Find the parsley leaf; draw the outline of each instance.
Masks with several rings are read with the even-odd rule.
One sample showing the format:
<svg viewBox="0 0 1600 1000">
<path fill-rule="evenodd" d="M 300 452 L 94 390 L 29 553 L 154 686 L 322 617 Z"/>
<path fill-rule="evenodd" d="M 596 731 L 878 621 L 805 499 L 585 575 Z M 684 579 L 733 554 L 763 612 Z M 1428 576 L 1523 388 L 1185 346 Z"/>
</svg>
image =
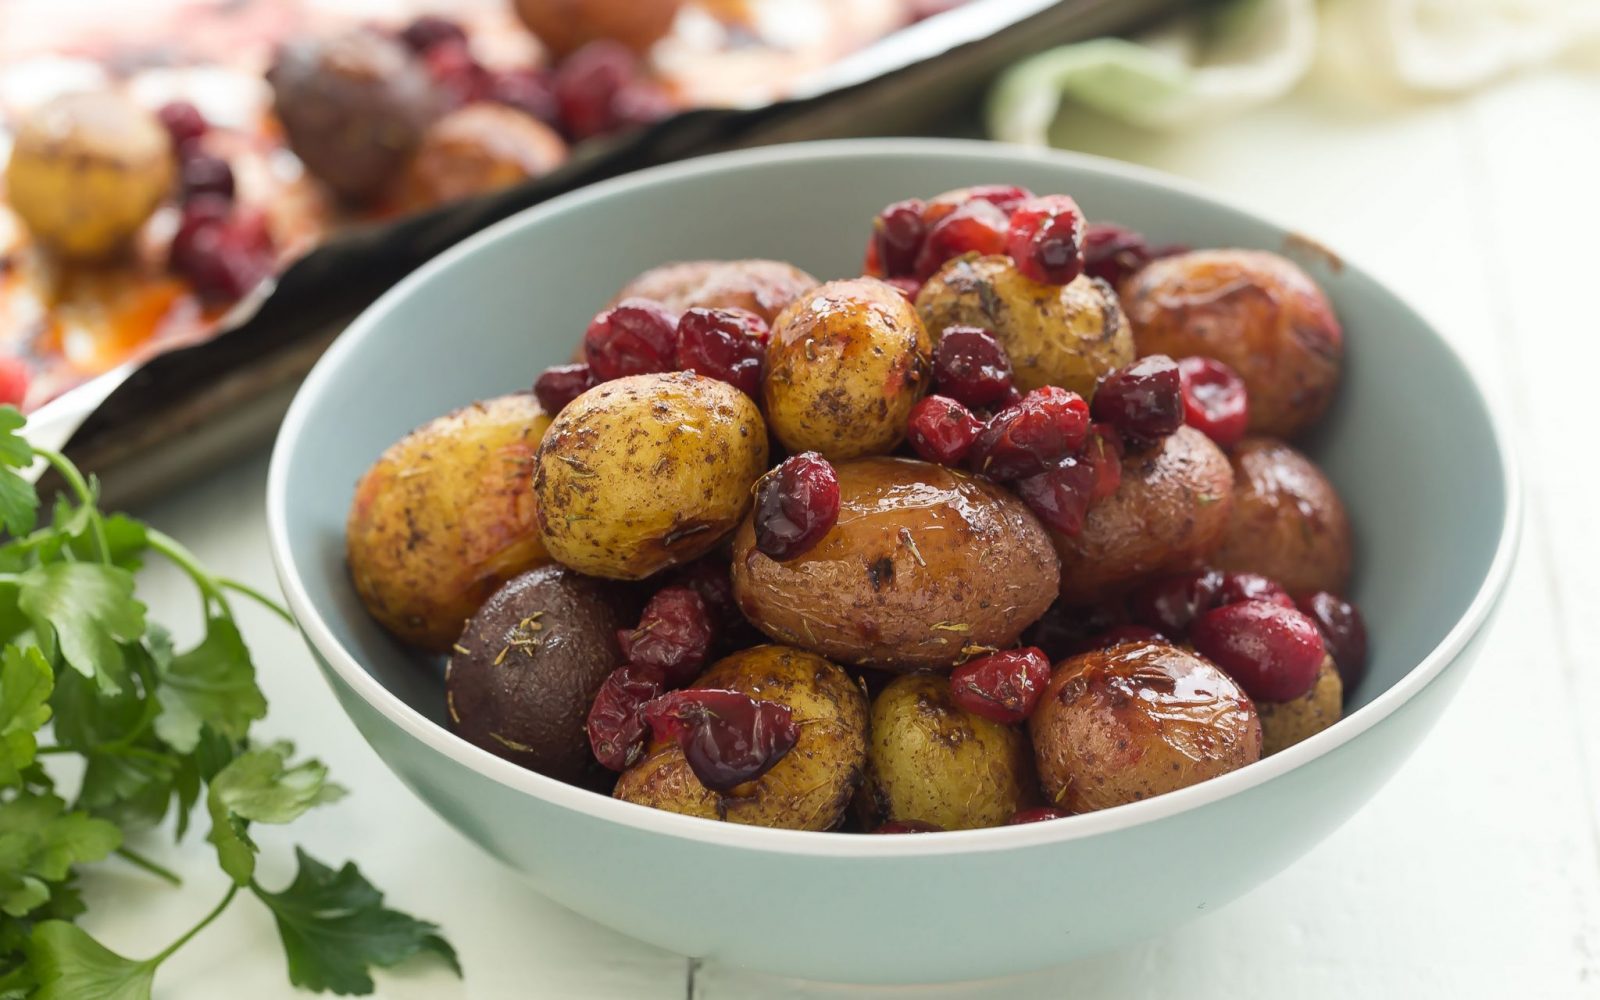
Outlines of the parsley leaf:
<svg viewBox="0 0 1600 1000">
<path fill-rule="evenodd" d="M 18 432 L 24 424 L 24 419 L 14 406 L 0 407 L 0 525 L 13 536 L 22 536 L 32 531 L 36 522 L 39 500 L 33 485 L 14 470 L 27 469 L 35 458 L 32 449 Z"/>
<path fill-rule="evenodd" d="M 327 781 L 327 768 L 317 760 L 308 760 L 291 767 L 287 761 L 294 748 L 286 741 L 240 754 L 218 772 L 209 783 L 207 805 L 213 825 L 208 838 L 217 847 L 220 865 L 240 886 L 248 883 L 253 875 L 256 846 L 247 831 L 246 821 L 280 824 L 292 822 L 312 807 L 343 797 L 344 789 Z"/>
<path fill-rule="evenodd" d="M 33 1000 L 149 1000 L 158 960 L 134 961 L 113 953 L 73 924 L 57 920 L 43 922 L 34 928 L 27 947 L 29 962 L 40 988 Z"/>
<path fill-rule="evenodd" d="M 50 719 L 51 709 L 47 702 L 53 687 L 53 676 L 49 665 L 37 648 L 8 645 L 0 655 L 0 788 L 22 783 L 22 772 L 33 762 L 37 748 L 36 733 Z"/>
<path fill-rule="evenodd" d="M 121 831 L 114 825 L 80 811 L 67 812 L 64 801 L 57 796 L 21 793 L 0 805 L 0 911 L 17 918 L 48 902 L 52 891 L 47 883 L 65 882 L 73 865 L 102 859 L 121 844 Z"/>
<path fill-rule="evenodd" d="M 374 967 L 389 967 L 423 951 L 442 957 L 459 976 L 460 966 L 453 948 L 439 935 L 437 926 L 383 906 L 383 895 L 364 878 L 353 864 L 347 863 L 337 872 L 297 848 L 298 870 L 292 884 L 277 894 L 252 885 L 253 891 L 273 912 L 287 956 L 290 981 L 298 987 L 346 995 L 371 993 L 376 987 L 369 971 Z"/>
<path fill-rule="evenodd" d="M 204 640 L 193 649 L 178 656 L 157 659 L 161 711 L 154 721 L 155 731 L 166 744 L 181 753 L 191 753 L 198 745 L 203 727 L 208 725 L 221 734 L 236 740 L 244 738 L 251 723 L 266 716 L 266 701 L 257 684 L 249 653 L 234 622 L 224 617 L 209 618 Z"/>
<path fill-rule="evenodd" d="M 145 607 L 134 598 L 134 578 L 126 569 L 90 562 L 60 562 L 34 566 L 21 574 L 18 606 L 31 622 L 41 648 L 47 658 L 54 660 L 58 649 L 65 662 L 84 676 L 97 679 L 103 693 L 113 695 L 119 692 L 127 671 L 121 643 L 136 642 L 145 632 Z"/>
</svg>

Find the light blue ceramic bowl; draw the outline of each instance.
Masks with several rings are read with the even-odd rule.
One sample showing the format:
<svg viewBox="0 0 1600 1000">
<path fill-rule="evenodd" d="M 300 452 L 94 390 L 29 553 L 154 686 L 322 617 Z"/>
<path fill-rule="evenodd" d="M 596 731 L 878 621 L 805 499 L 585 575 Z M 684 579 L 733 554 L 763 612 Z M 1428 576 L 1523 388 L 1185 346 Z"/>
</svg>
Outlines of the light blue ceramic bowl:
<svg viewBox="0 0 1600 1000">
<path fill-rule="evenodd" d="M 1047 824 L 911 837 L 803 833 L 721 824 L 626 804 L 526 771 L 457 739 L 445 727 L 438 665 L 399 646 L 365 615 L 345 574 L 343 528 L 353 486 L 366 466 L 409 429 L 468 401 L 525 387 L 542 367 L 564 360 L 591 315 L 628 277 L 665 260 L 773 256 L 825 277 L 856 275 L 870 216 L 886 202 L 975 183 L 1002 182 L 1074 194 L 1093 217 L 1116 219 L 1171 242 L 1276 249 L 1304 245 L 1279 228 L 1153 173 L 1098 159 L 963 142 L 890 140 L 795 145 L 710 157 L 605 182 L 521 214 L 455 247 L 396 287 L 349 328 L 311 373 L 283 425 L 272 462 L 268 506 L 273 550 L 284 592 L 325 675 L 358 728 L 401 778 L 442 816 L 564 906 L 664 948 L 802 978 L 860 982 L 928 982 L 978 978 L 1040 968 L 1153 934 L 1230 900 L 1276 873 L 1354 813 L 1421 741 L 1461 683 L 1513 563 L 1520 497 L 1504 434 L 1458 356 L 1409 308 L 1362 271 L 1321 253 L 1303 261 L 1330 294 L 1349 335 L 1348 369 L 1337 404 L 1310 448 L 1341 488 L 1359 532 L 1356 595 L 1369 616 L 1374 661 L 1346 719 L 1302 744 L 1222 778 L 1151 800 Z"/>
</svg>

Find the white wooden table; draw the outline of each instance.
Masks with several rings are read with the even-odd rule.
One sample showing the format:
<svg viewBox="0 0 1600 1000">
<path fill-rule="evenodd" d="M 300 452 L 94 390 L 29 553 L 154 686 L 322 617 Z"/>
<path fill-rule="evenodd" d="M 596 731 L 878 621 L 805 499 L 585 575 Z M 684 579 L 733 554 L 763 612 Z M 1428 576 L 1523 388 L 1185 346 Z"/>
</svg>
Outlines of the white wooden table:
<svg viewBox="0 0 1600 1000">
<path fill-rule="evenodd" d="M 1498 630 L 1458 701 L 1406 768 L 1360 815 L 1278 878 L 1230 906 L 1158 940 L 1062 969 L 996 984 L 930 989 L 923 995 L 1104 998 L 1227 997 L 1600 998 L 1600 661 L 1588 645 L 1600 603 L 1600 520 L 1585 434 L 1596 420 L 1600 366 L 1600 77 L 1575 65 L 1513 81 L 1462 102 L 1364 106 L 1310 85 L 1281 105 L 1188 136 L 1153 136 L 1087 118 L 1075 126 L 1078 147 L 1175 171 L 1324 240 L 1391 282 L 1456 342 L 1508 406 L 1531 495 L 1525 544 Z M 284 879 L 294 841 L 330 863 L 354 857 L 397 906 L 439 921 L 462 953 L 465 981 L 425 964 L 380 976 L 379 995 L 394 998 L 697 998 L 901 995 L 911 992 L 788 984 L 681 958 L 623 938 L 536 896 L 413 799 L 348 725 L 296 637 L 270 617 L 247 608 L 245 625 L 273 708 L 265 729 L 321 757 L 355 794 L 287 829 L 261 828 L 267 881 Z M 125 954 L 151 954 L 207 909 L 223 888 L 208 846 L 195 834 L 176 849 L 154 838 L 140 846 L 189 877 L 177 892 L 115 862 L 88 880 L 92 931 Z M 273 589 L 263 524 L 264 455 L 142 512 L 222 572 Z M 156 994 L 167 1000 L 249 1000 L 290 995 L 269 917 L 245 902 L 163 969 Z M 162 621 L 193 614 L 191 590 L 171 578 L 153 574 L 145 592 Z"/>
</svg>

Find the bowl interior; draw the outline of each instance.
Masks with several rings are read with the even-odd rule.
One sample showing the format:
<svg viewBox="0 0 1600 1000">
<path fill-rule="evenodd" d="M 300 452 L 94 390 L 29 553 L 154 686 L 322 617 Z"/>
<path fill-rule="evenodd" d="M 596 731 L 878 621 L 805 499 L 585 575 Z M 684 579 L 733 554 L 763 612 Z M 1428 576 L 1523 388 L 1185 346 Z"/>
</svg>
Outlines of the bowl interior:
<svg viewBox="0 0 1600 1000">
<path fill-rule="evenodd" d="M 1366 275 L 1272 225 L 1145 172 L 1085 156 L 1040 155 L 979 143 L 874 141 L 769 149 L 684 164 L 593 187 L 510 220 L 448 253 L 390 294 L 350 329 L 321 362 L 297 400 L 273 461 L 282 573 L 297 579 L 334 640 L 383 686 L 416 712 L 443 725 L 440 664 L 397 644 L 364 613 L 345 572 L 343 535 L 347 505 L 361 472 L 393 441 L 428 419 L 479 398 L 525 388 L 543 367 L 565 360 L 593 313 L 631 276 L 661 262 L 699 258 L 771 257 L 791 261 L 824 279 L 856 275 L 872 213 L 890 201 L 976 183 L 1011 183 L 1074 194 L 1091 218 L 1116 220 L 1147 232 L 1158 242 L 1262 248 L 1292 253 L 1328 291 L 1347 331 L 1348 359 L 1343 389 L 1327 421 L 1303 445 L 1327 469 L 1350 507 L 1358 542 L 1355 594 L 1369 618 L 1373 663 L 1351 707 L 1364 706 L 1396 683 L 1444 639 L 1478 594 L 1507 535 L 1512 496 L 1491 416 L 1458 358 L 1412 311 Z"/>
</svg>

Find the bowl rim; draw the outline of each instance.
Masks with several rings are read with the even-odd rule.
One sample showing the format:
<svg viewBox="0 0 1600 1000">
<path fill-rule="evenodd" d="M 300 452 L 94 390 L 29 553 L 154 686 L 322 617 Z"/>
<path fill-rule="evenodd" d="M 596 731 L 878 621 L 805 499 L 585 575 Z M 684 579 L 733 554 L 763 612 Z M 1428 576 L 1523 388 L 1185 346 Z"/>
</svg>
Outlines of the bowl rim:
<svg viewBox="0 0 1600 1000">
<path fill-rule="evenodd" d="M 281 425 L 270 459 L 267 492 L 269 547 L 284 595 L 303 635 L 336 676 L 371 707 L 424 746 L 487 779 L 562 808 L 645 832 L 738 849 L 820 857 L 885 858 L 1016 850 L 1103 835 L 1203 807 L 1277 778 L 1351 741 L 1398 710 L 1441 674 L 1483 627 L 1504 588 L 1514 562 L 1522 521 L 1522 488 L 1505 420 L 1471 363 L 1407 302 L 1341 254 L 1344 266 L 1382 288 L 1457 361 L 1487 415 L 1501 468 L 1506 509 L 1492 562 L 1467 609 L 1438 645 L 1384 692 L 1331 727 L 1272 756 L 1204 782 L 1141 801 L 1049 822 L 904 837 L 886 837 L 754 827 L 688 816 L 622 801 L 522 768 L 470 743 L 413 709 L 366 671 L 335 637 L 301 581 L 288 533 L 288 478 L 292 447 L 307 438 L 308 411 L 347 356 L 436 276 L 544 217 L 580 209 L 620 192 L 681 179 L 789 161 L 958 156 L 993 161 L 998 166 L 1014 160 L 1040 161 L 1110 178 L 1164 187 L 1216 209 L 1236 214 L 1288 234 L 1294 230 L 1204 191 L 1200 185 L 1153 169 L 1088 154 L 975 140 L 889 138 L 811 141 L 714 154 L 650 168 L 588 186 L 517 213 L 456 244 L 403 279 L 357 317 L 324 353 L 300 387 Z"/>
</svg>

